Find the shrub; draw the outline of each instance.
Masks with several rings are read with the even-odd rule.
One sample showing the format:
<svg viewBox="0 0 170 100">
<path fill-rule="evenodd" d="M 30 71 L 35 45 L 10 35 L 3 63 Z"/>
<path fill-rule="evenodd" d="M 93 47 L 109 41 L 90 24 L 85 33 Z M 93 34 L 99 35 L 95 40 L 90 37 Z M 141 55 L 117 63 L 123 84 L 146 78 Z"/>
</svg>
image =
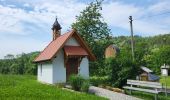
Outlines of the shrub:
<svg viewBox="0 0 170 100">
<path fill-rule="evenodd" d="M 84 92 L 86 92 L 87 93 L 89 89 L 90 84 L 89 81 L 90 80 L 85 80 L 82 85 L 81 87 L 81 91 Z"/>
<path fill-rule="evenodd" d="M 92 85 L 97 86 L 105 84 L 109 84 L 108 79 L 109 81 L 109 77 L 107 76 L 102 77 L 94 76 L 92 77 L 90 77 L 90 81 Z"/>
<path fill-rule="evenodd" d="M 112 87 L 117 87 L 122 88 L 122 86 L 126 85 L 127 78 L 128 79 L 134 79 L 138 73 L 139 72 L 138 69 L 139 69 L 138 66 L 139 66 L 136 62 L 131 59 L 129 59 L 129 55 L 125 52 L 127 52 L 126 50 L 122 50 L 118 57 L 116 59 L 112 59 L 111 64 L 112 68 L 112 72 L 110 77 L 111 77 Z"/>
<path fill-rule="evenodd" d="M 80 91 L 81 90 L 81 86 L 82 86 L 84 81 L 83 77 L 82 77 L 79 75 L 71 75 L 69 79 L 69 82 L 74 90 L 76 91 Z"/>
</svg>

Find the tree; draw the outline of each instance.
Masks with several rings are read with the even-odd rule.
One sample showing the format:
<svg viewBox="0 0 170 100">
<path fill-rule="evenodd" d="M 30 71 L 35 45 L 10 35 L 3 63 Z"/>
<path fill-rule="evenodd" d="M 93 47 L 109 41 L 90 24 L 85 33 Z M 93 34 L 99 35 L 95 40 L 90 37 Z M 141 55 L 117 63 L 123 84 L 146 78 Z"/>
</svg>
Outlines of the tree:
<svg viewBox="0 0 170 100">
<path fill-rule="evenodd" d="M 81 12 L 79 16 L 76 16 L 76 22 L 72 24 L 72 28 L 77 30 L 78 32 L 81 36 L 86 42 L 88 44 L 92 51 L 95 55 L 97 59 L 97 61 L 95 62 L 90 62 L 90 73 L 91 75 L 100 74 L 101 71 L 98 71 L 97 73 L 97 69 L 102 69 L 99 67 L 103 67 L 104 53 L 105 48 L 112 42 L 110 40 L 109 42 L 110 36 L 110 32 L 111 34 L 109 27 L 108 29 L 107 23 L 105 23 L 101 13 L 100 12 L 102 9 L 102 5 L 101 7 L 102 1 L 96 1 L 91 3 Z"/>
<path fill-rule="evenodd" d="M 10 54 L 6 54 L 8 55 L 4 56 L 4 59 L 14 59 L 14 55 Z"/>
<path fill-rule="evenodd" d="M 100 12 L 102 9 L 102 5 L 101 7 L 102 1 L 95 1 L 97 2 L 93 2 L 89 4 L 90 5 L 86 7 L 86 9 L 81 12 L 79 16 L 76 16 L 76 22 L 72 24 L 72 28 L 76 29 L 81 36 L 87 43 L 95 54 L 96 55 L 100 55 L 95 53 L 96 47 L 99 47 L 101 45 L 97 45 L 101 40 L 108 39 L 110 34 L 110 30 L 107 25 L 103 20 L 102 14 Z M 103 48 L 99 49 L 101 50 L 105 49 Z"/>
<path fill-rule="evenodd" d="M 161 70 L 160 72 L 160 68 L 163 64 L 170 65 L 170 57 L 169 59 L 170 51 L 170 46 L 163 46 L 159 48 L 156 48 L 152 49 L 150 54 L 144 56 L 144 60 L 146 61 L 147 66 L 153 70 L 155 72 L 157 73 L 155 74 L 160 74 Z"/>
<path fill-rule="evenodd" d="M 19 56 L 14 59 L 0 59 L 0 74 L 32 74 L 36 75 L 37 73 L 37 68 L 36 64 L 33 63 L 33 61 L 35 58 L 39 53 L 40 52 L 33 52 L 31 53 L 26 54 L 24 53 L 20 54 L 20 56 Z"/>
<path fill-rule="evenodd" d="M 138 73 L 139 68 L 138 67 L 138 66 L 136 62 L 132 61 L 132 59 L 129 59 L 129 56 L 131 56 L 130 53 L 130 49 L 128 52 L 127 49 L 121 49 L 121 51 L 119 55 L 118 54 L 116 58 L 107 58 L 105 61 L 105 66 L 103 68 L 104 72 L 106 72 L 106 73 L 109 77 L 109 81 L 113 87 L 121 87 L 125 85 L 128 78 L 129 79 L 134 79 Z"/>
<path fill-rule="evenodd" d="M 148 48 L 149 50 L 148 45 L 146 42 L 140 41 L 139 43 L 138 41 L 135 45 L 135 59 L 138 64 L 141 65 L 145 66 L 146 64 L 144 60 L 143 59 L 144 55 L 147 55 L 148 53 Z"/>
</svg>

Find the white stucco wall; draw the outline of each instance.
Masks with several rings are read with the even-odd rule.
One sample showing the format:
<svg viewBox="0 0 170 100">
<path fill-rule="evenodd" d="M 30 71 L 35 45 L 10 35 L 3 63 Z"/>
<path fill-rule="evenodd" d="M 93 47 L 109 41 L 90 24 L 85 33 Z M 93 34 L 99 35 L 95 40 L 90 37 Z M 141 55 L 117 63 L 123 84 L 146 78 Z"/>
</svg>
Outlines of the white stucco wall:
<svg viewBox="0 0 170 100">
<path fill-rule="evenodd" d="M 52 84 L 57 83 L 61 83 L 66 82 L 66 69 L 64 65 L 64 52 L 62 48 L 57 54 L 55 58 L 53 59 L 51 63 L 42 63 L 42 72 L 41 74 L 41 70 L 40 68 L 41 64 L 38 64 L 38 77 L 37 75 L 38 81 Z M 87 57 L 83 58 L 80 64 L 80 68 L 79 73 L 80 75 L 86 78 L 89 78 L 89 61 Z M 72 37 L 64 44 L 67 45 L 76 46 L 80 46 L 80 44 L 78 43 L 74 37 Z"/>
<path fill-rule="evenodd" d="M 64 66 L 64 51 L 61 49 L 58 53 L 56 57 L 53 61 L 53 83 L 61 83 L 66 82 L 66 68 Z"/>
<path fill-rule="evenodd" d="M 52 76 L 53 78 L 52 73 L 53 75 L 53 67 L 51 63 L 42 63 L 42 73 L 41 70 L 41 64 L 38 64 L 38 81 L 46 83 L 48 83 L 52 84 L 53 82 Z"/>
<path fill-rule="evenodd" d="M 89 78 L 89 61 L 87 57 L 86 57 L 84 58 L 83 58 L 80 64 L 80 67 L 79 74 L 85 78 Z"/>
<path fill-rule="evenodd" d="M 80 45 L 74 37 L 72 37 L 64 44 L 67 45 L 76 46 L 80 46 Z"/>
</svg>

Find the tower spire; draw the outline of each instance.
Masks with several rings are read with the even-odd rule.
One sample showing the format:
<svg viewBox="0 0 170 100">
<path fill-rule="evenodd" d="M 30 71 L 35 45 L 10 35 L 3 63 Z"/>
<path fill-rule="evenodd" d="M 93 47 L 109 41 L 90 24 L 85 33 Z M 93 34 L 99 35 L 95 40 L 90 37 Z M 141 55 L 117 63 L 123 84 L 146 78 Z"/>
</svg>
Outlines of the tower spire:
<svg viewBox="0 0 170 100">
<path fill-rule="evenodd" d="M 60 36 L 61 32 L 61 27 L 57 20 L 57 16 L 56 19 L 51 29 L 53 30 L 53 40 L 54 40 L 58 37 Z"/>
</svg>

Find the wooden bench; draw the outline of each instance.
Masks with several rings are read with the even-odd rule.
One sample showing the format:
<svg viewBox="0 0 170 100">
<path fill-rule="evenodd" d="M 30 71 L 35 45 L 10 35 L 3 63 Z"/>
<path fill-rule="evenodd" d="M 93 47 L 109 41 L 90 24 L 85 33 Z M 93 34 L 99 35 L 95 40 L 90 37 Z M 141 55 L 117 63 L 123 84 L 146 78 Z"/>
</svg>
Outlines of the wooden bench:
<svg viewBox="0 0 170 100">
<path fill-rule="evenodd" d="M 146 92 L 150 93 L 155 94 L 155 100 L 157 100 L 157 95 L 162 91 L 160 90 L 164 87 L 163 86 L 161 83 L 155 82 L 140 81 L 136 80 L 127 80 L 127 84 L 131 86 L 125 86 L 122 88 L 130 90 L 130 95 L 132 92 L 132 90 Z"/>
</svg>

